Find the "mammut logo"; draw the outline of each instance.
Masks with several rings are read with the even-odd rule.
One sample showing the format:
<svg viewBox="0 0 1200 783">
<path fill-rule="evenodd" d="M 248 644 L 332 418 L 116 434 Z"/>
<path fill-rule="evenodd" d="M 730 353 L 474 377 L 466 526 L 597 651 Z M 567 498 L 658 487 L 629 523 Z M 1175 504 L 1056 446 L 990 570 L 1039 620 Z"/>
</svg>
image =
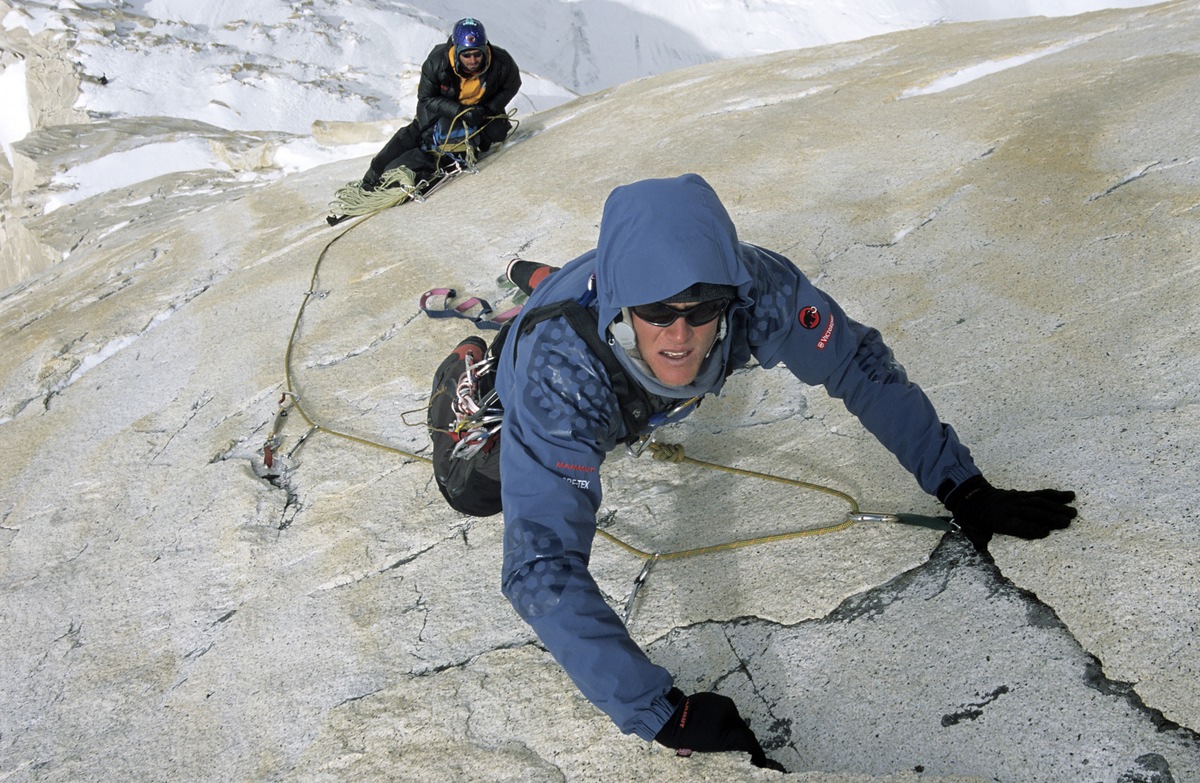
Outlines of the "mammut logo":
<svg viewBox="0 0 1200 783">
<path fill-rule="evenodd" d="M 557 469 L 588 473 L 592 473 L 596 472 L 596 467 L 569 464 L 560 461 L 555 464 Z"/>
<path fill-rule="evenodd" d="M 813 306 L 809 306 L 802 309 L 798 314 L 798 320 L 801 325 L 807 329 L 814 329 L 818 327 L 821 319 L 820 314 L 817 308 Z"/>
<path fill-rule="evenodd" d="M 820 350 L 824 350 L 832 336 L 834 329 L 834 319 L 832 314 L 831 314 L 827 328 L 817 344 L 817 348 Z"/>
</svg>

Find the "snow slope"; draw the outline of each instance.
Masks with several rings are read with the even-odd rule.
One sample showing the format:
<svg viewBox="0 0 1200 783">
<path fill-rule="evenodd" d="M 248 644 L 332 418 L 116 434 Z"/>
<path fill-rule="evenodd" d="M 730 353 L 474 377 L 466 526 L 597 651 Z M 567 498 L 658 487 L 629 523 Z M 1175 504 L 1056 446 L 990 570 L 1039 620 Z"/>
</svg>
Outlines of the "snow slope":
<svg viewBox="0 0 1200 783">
<path fill-rule="evenodd" d="M 60 35 L 73 41 L 85 77 L 77 106 L 95 117 L 172 117 L 199 121 L 230 130 L 280 131 L 307 138 L 315 121 L 364 122 L 411 119 L 420 66 L 430 48 L 443 40 L 456 18 L 479 13 L 493 41 L 512 52 L 523 70 L 524 87 L 514 104 L 522 116 L 552 107 L 572 98 L 630 80 L 712 60 L 809 47 L 949 21 L 968 21 L 1035 15 L 1060 16 L 1104 8 L 1148 5 L 1144 0 L 748 0 L 738 3 L 704 0 L 507 1 L 502 14 L 462 0 L 424 0 L 402 4 L 377 0 L 241 0 L 234 2 L 167 0 L 80 2 L 73 0 L 9 0 L 11 8 L 2 18 L 3 29 Z M 22 60 L 0 71 L 0 141 L 11 161 L 11 145 L 31 131 Z M 332 160 L 371 154 L 379 143 L 330 147 L 303 138 L 283 147 L 276 162 L 283 171 L 297 171 Z M 161 152 L 119 162 L 126 172 L 120 181 L 147 179 L 185 167 L 223 166 L 217 158 Z M 74 195 L 60 195 L 47 206 L 52 209 L 104 189 L 106 180 L 84 181 L 109 169 L 95 166 L 90 171 L 64 172 L 57 185 L 78 190 Z"/>
</svg>

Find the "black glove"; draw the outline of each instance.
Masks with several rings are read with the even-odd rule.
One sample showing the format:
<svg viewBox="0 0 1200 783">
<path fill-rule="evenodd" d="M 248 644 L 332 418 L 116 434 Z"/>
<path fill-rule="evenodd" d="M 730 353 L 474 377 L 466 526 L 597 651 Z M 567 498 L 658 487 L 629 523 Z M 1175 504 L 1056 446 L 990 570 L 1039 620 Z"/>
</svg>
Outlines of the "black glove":
<svg viewBox="0 0 1200 783">
<path fill-rule="evenodd" d="M 472 130 L 476 130 L 482 127 L 487 121 L 488 113 L 483 107 L 475 106 L 466 110 L 462 117 L 463 123 Z"/>
<path fill-rule="evenodd" d="M 362 179 L 361 188 L 365 191 L 374 191 L 379 185 L 381 181 L 381 175 L 372 168 L 368 168 Z"/>
<path fill-rule="evenodd" d="M 955 488 L 946 499 L 945 504 L 966 536 L 979 551 L 986 552 L 988 543 L 995 532 L 1027 539 L 1045 538 L 1051 530 L 1066 528 L 1077 514 L 1077 510 L 1067 504 L 1074 500 L 1075 492 L 1046 489 L 1035 491 L 1006 490 L 994 488 L 981 476 L 975 476 Z"/>
<path fill-rule="evenodd" d="M 680 755 L 688 755 L 692 752 L 716 752 L 737 751 L 749 753 L 754 766 L 782 772 L 787 772 L 782 765 L 768 758 L 749 726 L 741 717 L 732 699 L 714 692 L 702 692 L 686 697 L 677 689 L 672 689 L 669 698 L 678 705 L 675 712 L 655 737 L 655 741 L 669 748 L 676 749 Z"/>
</svg>

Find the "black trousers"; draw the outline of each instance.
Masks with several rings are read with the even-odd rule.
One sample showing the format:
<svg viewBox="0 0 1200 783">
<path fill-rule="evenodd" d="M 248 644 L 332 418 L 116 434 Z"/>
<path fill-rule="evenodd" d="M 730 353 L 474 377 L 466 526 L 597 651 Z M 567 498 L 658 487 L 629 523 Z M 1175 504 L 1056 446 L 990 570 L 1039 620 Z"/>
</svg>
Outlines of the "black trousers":
<svg viewBox="0 0 1200 783">
<path fill-rule="evenodd" d="M 419 180 L 431 176 L 436 169 L 436 156 L 421 149 L 423 143 L 432 133 L 432 128 L 422 128 L 416 119 L 397 131 L 380 152 L 372 159 L 371 168 L 381 174 L 387 170 L 402 165 L 414 172 Z M 504 140 L 512 130 L 512 123 L 506 118 L 497 118 L 488 122 L 474 138 L 478 152 L 486 152 L 493 144 Z"/>
</svg>

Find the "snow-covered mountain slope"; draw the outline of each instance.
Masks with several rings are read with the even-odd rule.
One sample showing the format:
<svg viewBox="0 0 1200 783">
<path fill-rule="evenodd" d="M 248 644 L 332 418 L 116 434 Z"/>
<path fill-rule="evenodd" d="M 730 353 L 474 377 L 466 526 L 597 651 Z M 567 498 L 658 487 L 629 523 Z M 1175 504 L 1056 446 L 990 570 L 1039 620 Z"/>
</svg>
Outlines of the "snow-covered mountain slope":
<svg viewBox="0 0 1200 783">
<path fill-rule="evenodd" d="M 880 1 L 755 0 L 738 4 L 685 0 L 582 2 L 509 2 L 500 12 L 457 0 L 420 2 L 251 0 L 236 3 L 157 0 L 136 3 L 14 0 L 0 6 L 6 31 L 48 32 L 73 40 L 84 81 L 79 107 L 94 116 L 166 116 L 197 120 L 231 130 L 308 132 L 312 121 L 370 121 L 410 115 L 420 66 L 430 47 L 444 40 L 455 19 L 474 14 L 483 18 L 492 40 L 510 50 L 524 69 L 525 87 L 517 107 L 525 114 L 550 107 L 577 95 L 700 62 L 809 47 L 937 23 L 1029 16 L 1078 14 L 1095 9 L 1146 5 L 1145 0 L 969 0 Z"/>
<path fill-rule="evenodd" d="M 481 13 L 494 41 L 512 51 L 522 67 L 524 86 L 514 105 L 522 117 L 576 97 L 634 79 L 712 60 L 803 48 L 937 23 L 1040 14 L 1074 14 L 1098 8 L 1144 5 L 1144 0 L 1042 0 L 1016 3 L 993 0 L 901 2 L 873 0 L 752 0 L 737 4 L 691 0 L 599 2 L 512 2 L 492 14 L 460 0 L 403 4 L 373 0 L 246 0 L 242 2 L 146 1 L 0 0 L 0 143 L 10 170 L 0 169 L 12 191 L 4 212 L 9 225 L 0 225 L 0 288 L 60 259 L 72 244 L 38 242 L 24 219 L 104 191 L 182 171 L 212 169 L 238 180 L 271 178 L 334 160 L 368 155 L 412 115 L 420 65 L 429 49 L 444 39 L 455 18 Z M 80 124 L 103 124 L 100 134 Z"/>
</svg>

